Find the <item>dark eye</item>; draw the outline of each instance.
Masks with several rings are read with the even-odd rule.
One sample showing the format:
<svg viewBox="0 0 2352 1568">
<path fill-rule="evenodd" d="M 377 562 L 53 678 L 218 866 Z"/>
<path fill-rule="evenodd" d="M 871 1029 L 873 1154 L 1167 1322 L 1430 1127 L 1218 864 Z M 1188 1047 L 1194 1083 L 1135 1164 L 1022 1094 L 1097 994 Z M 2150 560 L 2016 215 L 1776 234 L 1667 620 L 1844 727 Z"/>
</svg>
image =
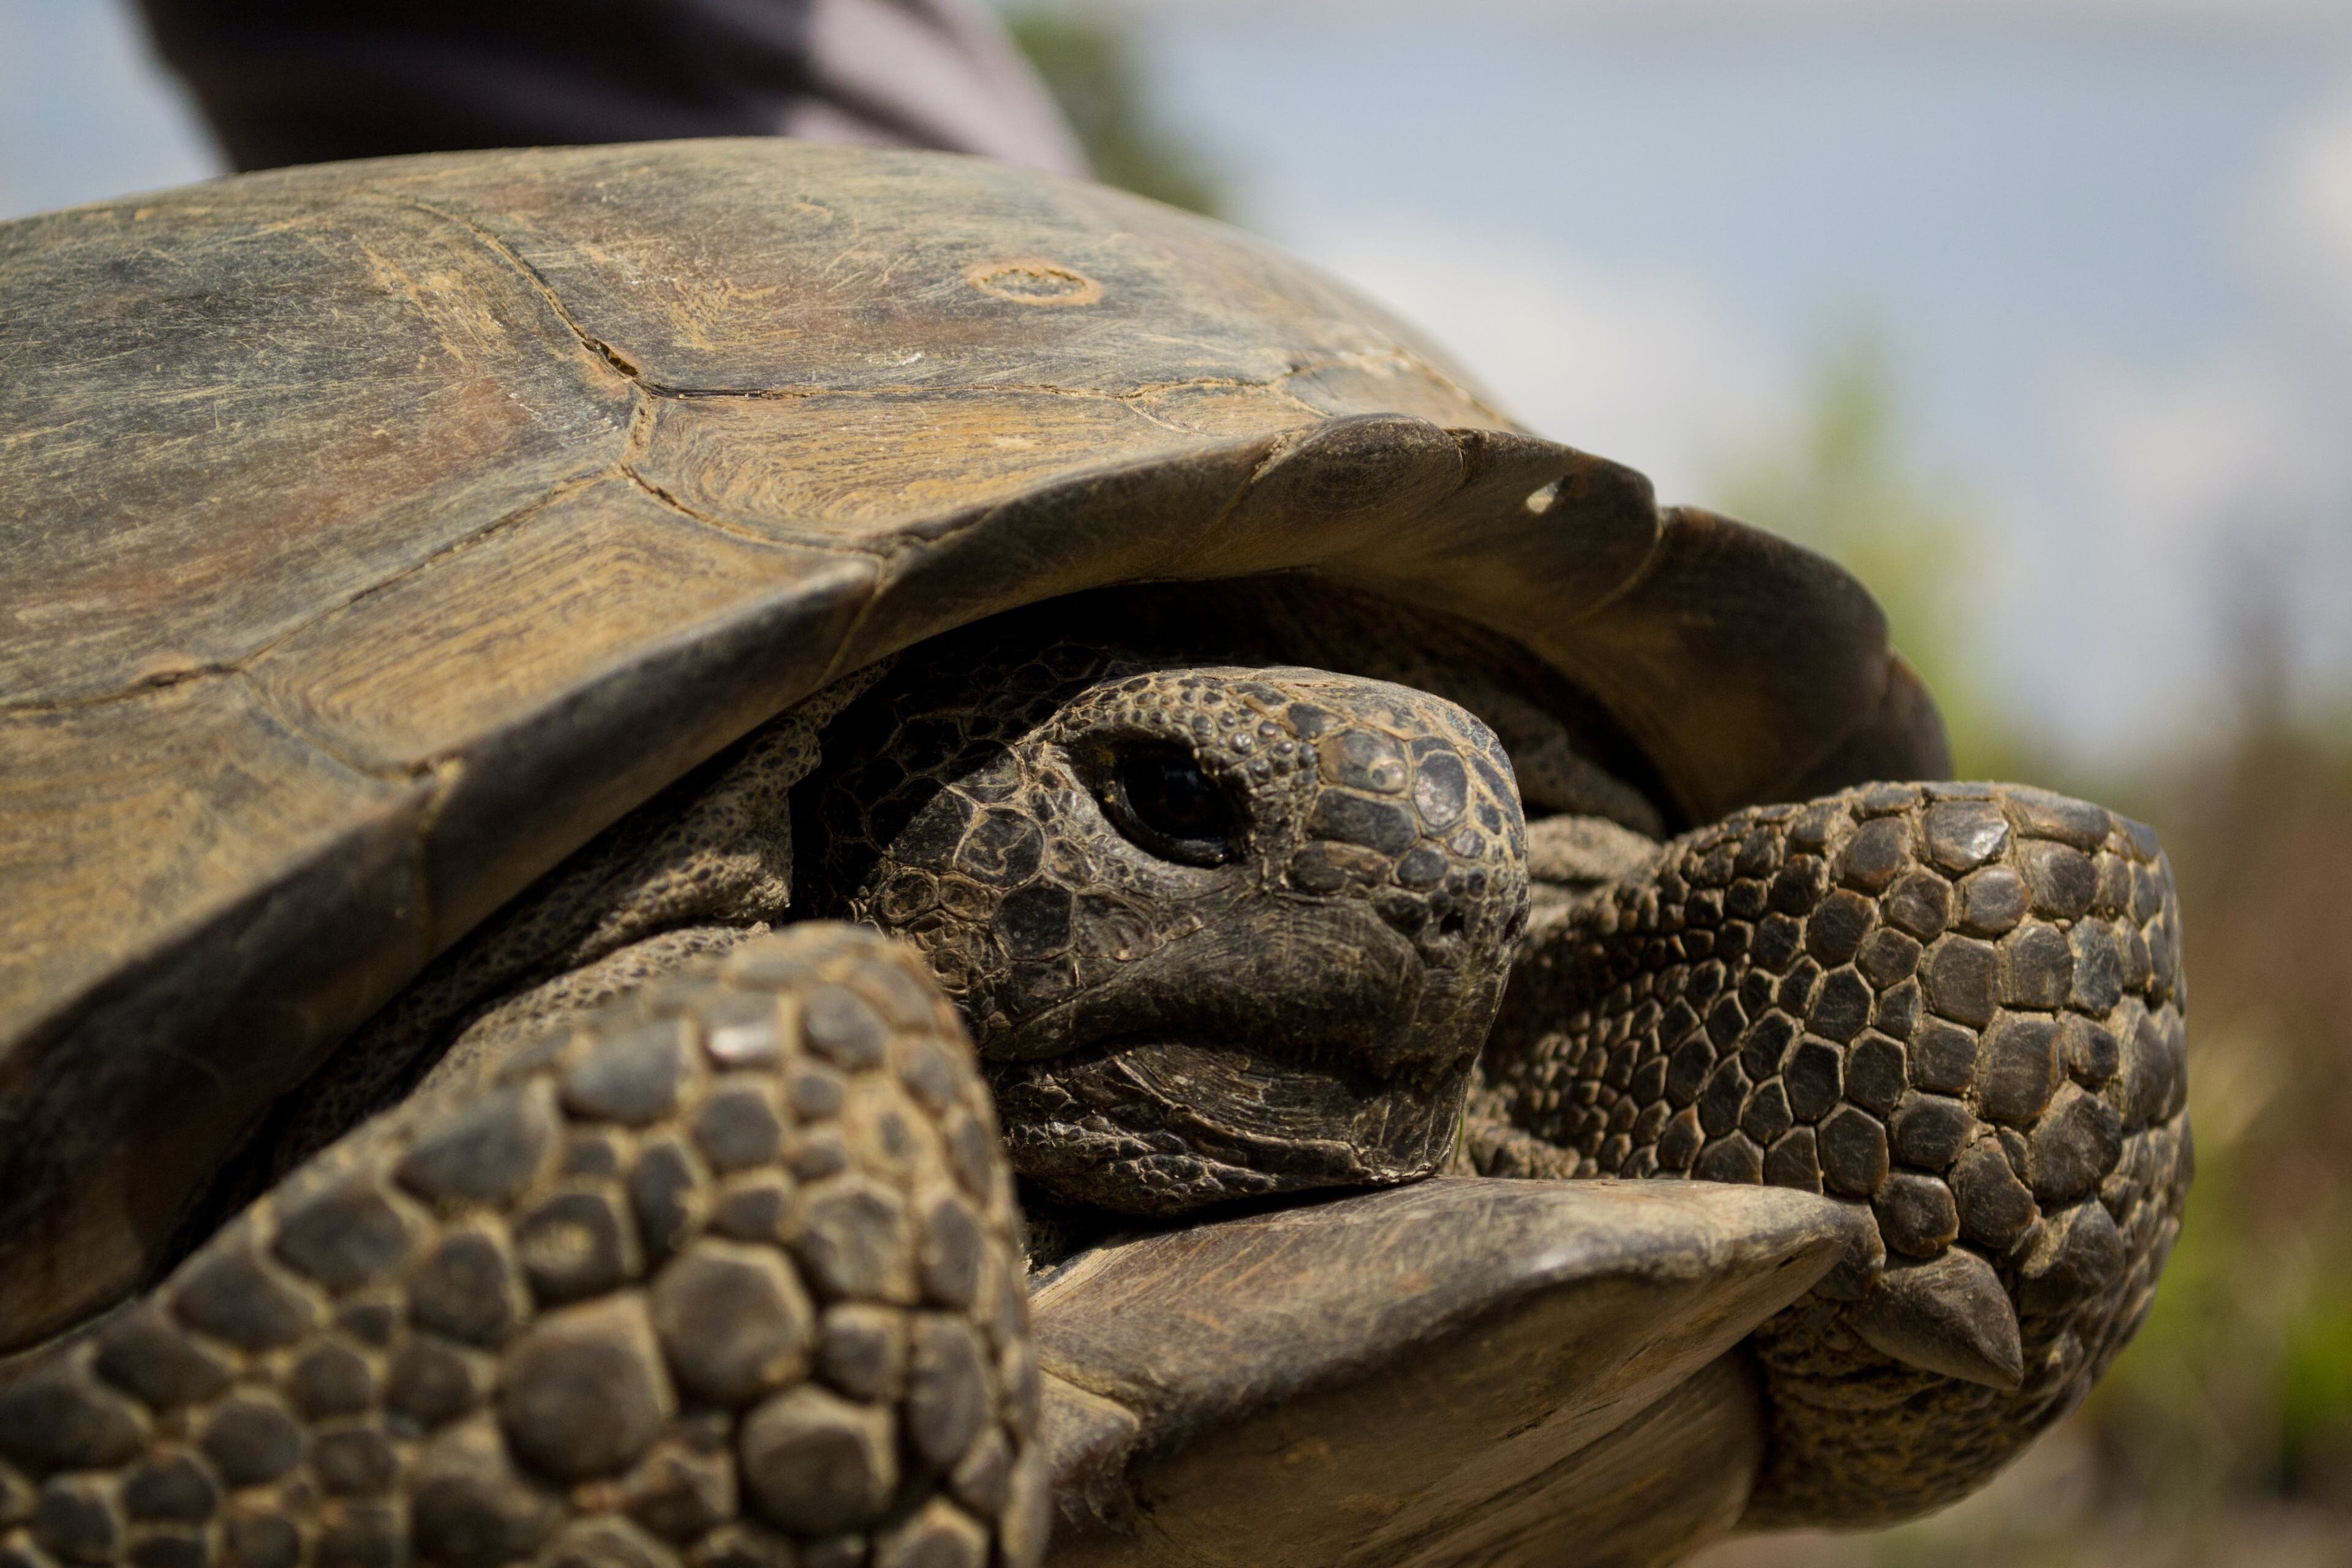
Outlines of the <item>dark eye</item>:
<svg viewBox="0 0 2352 1568">
<path fill-rule="evenodd" d="M 1204 773 L 1189 752 L 1175 747 L 1139 747 L 1116 755 L 1107 802 L 1115 826 L 1140 847 L 1160 858 L 1203 867 L 1221 864 L 1234 856 L 1234 814 L 1227 795 Z"/>
</svg>

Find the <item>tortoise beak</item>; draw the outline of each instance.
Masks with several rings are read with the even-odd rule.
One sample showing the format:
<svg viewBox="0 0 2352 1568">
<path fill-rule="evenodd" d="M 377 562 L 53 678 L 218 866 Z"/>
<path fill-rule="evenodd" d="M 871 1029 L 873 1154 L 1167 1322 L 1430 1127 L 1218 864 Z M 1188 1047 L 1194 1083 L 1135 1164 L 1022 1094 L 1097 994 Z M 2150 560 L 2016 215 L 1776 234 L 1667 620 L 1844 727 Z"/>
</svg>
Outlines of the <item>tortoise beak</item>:
<svg viewBox="0 0 2352 1568">
<path fill-rule="evenodd" d="M 1857 1216 L 1827 1198 L 1771 1189 L 1602 1181 L 1562 1184 L 1439 1177 L 1426 1183 L 1156 1234 L 1086 1251 L 1033 1286 L 1032 1311 L 1046 1391 L 1041 1431 L 1060 1505 L 1055 1562 L 1112 1563 L 1600 1561 L 1673 1561 L 1738 1520 L 1765 1447 L 1765 1406 L 1737 1343 L 1817 1283 L 1852 1242 Z"/>
</svg>

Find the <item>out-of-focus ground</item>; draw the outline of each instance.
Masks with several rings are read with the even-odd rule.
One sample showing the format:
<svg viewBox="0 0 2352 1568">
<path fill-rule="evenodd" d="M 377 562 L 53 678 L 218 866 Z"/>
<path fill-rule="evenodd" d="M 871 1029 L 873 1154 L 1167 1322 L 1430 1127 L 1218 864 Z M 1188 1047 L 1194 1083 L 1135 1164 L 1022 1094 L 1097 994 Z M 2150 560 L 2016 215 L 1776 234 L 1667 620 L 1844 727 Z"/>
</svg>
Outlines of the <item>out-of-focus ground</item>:
<svg viewBox="0 0 2352 1568">
<path fill-rule="evenodd" d="M 2352 342 L 2327 300 L 2352 300 L 2352 116 L 2326 117 L 2332 0 L 2011 0 L 2005 5 L 1677 0 L 1650 7 L 1637 37 L 1563 23 L 1607 5 L 1192 4 L 1028 4 L 1013 16 L 1109 179 L 1276 233 L 1430 319 L 1548 433 L 1663 468 L 1677 492 L 1816 543 L 1869 581 L 1947 710 L 1964 775 L 2024 778 L 2101 800 L 2158 826 L 2175 862 L 2184 910 L 2198 1184 L 2153 1316 L 2087 1404 L 1981 1494 L 1933 1518 L 1885 1532 L 1734 1540 L 1703 1556 L 1703 1568 L 2149 1568 L 2352 1564 L 2352 664 L 2312 653 L 2347 645 L 2345 453 L 2289 439 L 2336 416 L 2294 390 L 2352 385 Z M 1917 345 L 2018 329 L 1970 306 L 1868 298 L 1816 321 L 1810 370 L 1748 378 L 1769 426 L 1654 458 L 1644 433 L 1697 430 L 1748 371 L 1665 275 L 1630 294 L 1598 272 L 1543 268 L 1439 228 L 1416 273 L 1409 218 L 1457 193 L 1429 173 L 1450 165 L 1500 226 L 1491 190 L 1518 181 L 1541 203 L 1560 178 L 1526 162 L 1572 155 L 1599 249 L 1697 199 L 1675 182 L 1727 168 L 1755 185 L 1755 205 L 1726 210 L 1717 259 L 1732 268 L 1781 243 L 1769 225 L 1849 224 L 1857 279 L 1894 254 L 1906 200 L 1869 162 L 1874 126 L 1949 184 L 1945 236 L 1985 236 L 1953 268 L 2026 291 L 2046 271 L 2095 275 L 2032 331 L 2060 331 L 2111 285 L 2113 333 L 2148 339 L 2158 363 L 2107 367 L 2109 412 L 2146 416 L 2112 453 L 2123 489 L 2151 510 L 2063 540 L 2063 510 L 2021 523 L 2006 469 L 2017 454 L 1926 441 L 1927 408 L 2002 396 Z M 0 0 L 0 209 L 21 211 L 203 175 L 207 157 L 114 8 L 83 0 Z M 2148 226 L 2142 203 L 2213 178 L 2206 156 L 2243 156 L 2252 205 L 2203 215 L 2295 278 L 2255 349 L 2157 340 L 2186 315 L 2227 313 L 2175 259 L 2126 241 L 2092 256 L 2068 252 L 2076 237 L 2205 232 Z M 1864 41 L 1842 17 L 1911 9 L 1951 25 L 1958 69 L 2000 65 L 1988 119 L 1920 87 L 1863 82 L 1851 126 L 1812 105 L 1845 69 L 1916 58 Z M 2014 628 L 1993 611 L 2021 584 L 2039 589 L 2038 656 L 2104 664 L 2069 689 L 2138 694 L 2147 739 L 2085 746 L 2017 676 Z M 1780 185 L 1759 148 L 1788 126 L 1678 142 L 1691 113 L 1775 70 L 1827 73 L 1762 98 L 1827 149 L 1805 188 Z M 1568 147 L 1533 118 L 1498 136 L 1478 113 L 1514 114 L 1512 70 L 1560 77 L 1559 119 L 1617 89 L 1662 96 L 1612 143 L 1588 120 Z M 2302 91 L 2321 108 L 2267 163 L 2226 106 Z M 2042 212 L 2004 211 L 2041 163 L 2075 159 L 2082 177 Z M 2158 73 L 2153 100 L 2065 71 L 2093 56 Z M 1350 231 L 1331 214 L 1348 184 L 1397 195 L 1381 222 Z M 1523 30 L 1525 58 L 1477 62 L 1474 11 Z M 2265 227 L 2259 201 L 2292 195 L 2301 228 Z M 1377 167 L 1347 162 L 1374 123 L 1390 132 Z M 2021 366 L 2012 425 L 2046 417 Z M 1423 37 L 1423 54 L 1388 58 L 1382 37 Z M 1747 21 L 1780 11 L 1806 13 L 1779 32 Z M 59 64 L 77 48 L 100 62 L 79 77 Z M 2087 125 L 2114 146 L 2060 145 Z"/>
</svg>

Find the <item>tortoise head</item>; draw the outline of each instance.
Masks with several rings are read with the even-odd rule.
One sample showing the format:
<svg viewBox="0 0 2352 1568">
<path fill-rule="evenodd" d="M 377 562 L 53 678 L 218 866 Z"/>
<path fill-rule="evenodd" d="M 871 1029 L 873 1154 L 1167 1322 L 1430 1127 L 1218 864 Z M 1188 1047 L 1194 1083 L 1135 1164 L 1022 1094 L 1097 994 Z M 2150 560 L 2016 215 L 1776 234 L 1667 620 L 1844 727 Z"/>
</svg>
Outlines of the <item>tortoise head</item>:
<svg viewBox="0 0 2352 1568">
<path fill-rule="evenodd" d="M 1524 821 L 1507 756 L 1489 728 L 1456 704 L 1408 687 L 1303 668 L 1186 662 L 1087 640 L 950 639 L 905 662 L 830 731 L 814 809 L 793 812 L 822 887 L 811 907 L 899 933 L 919 946 L 971 1024 L 1017 1170 L 1064 1201 L 1130 1213 L 1171 1213 L 1224 1199 L 1316 1187 L 1395 1183 L 1433 1173 L 1454 1146 L 1468 1071 L 1496 1013 L 1528 902 Z"/>
</svg>

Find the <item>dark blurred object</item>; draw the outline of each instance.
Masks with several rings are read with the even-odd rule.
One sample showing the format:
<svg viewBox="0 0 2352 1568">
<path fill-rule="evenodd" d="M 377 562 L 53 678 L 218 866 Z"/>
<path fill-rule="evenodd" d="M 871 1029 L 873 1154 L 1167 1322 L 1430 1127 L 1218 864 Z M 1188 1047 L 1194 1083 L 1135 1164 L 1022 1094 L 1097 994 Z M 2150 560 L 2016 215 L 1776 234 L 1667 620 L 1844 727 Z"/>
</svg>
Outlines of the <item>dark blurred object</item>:
<svg viewBox="0 0 2352 1568">
<path fill-rule="evenodd" d="M 1014 40 L 1044 79 L 1078 137 L 1099 179 L 1149 197 L 1212 216 L 1224 216 L 1217 174 L 1193 149 L 1152 113 L 1135 24 L 1126 15 L 1101 5 L 1052 1 L 1018 6 L 1006 16 Z"/>
<path fill-rule="evenodd" d="M 971 0 L 140 0 L 163 58 L 190 84 L 229 158 L 239 170 L 387 154 L 492 147 L 593 143 L 701 136 L 779 134 L 826 141 L 940 148 L 1070 174 L 1087 173 L 1086 158 L 1043 88 L 990 13 Z"/>
</svg>

